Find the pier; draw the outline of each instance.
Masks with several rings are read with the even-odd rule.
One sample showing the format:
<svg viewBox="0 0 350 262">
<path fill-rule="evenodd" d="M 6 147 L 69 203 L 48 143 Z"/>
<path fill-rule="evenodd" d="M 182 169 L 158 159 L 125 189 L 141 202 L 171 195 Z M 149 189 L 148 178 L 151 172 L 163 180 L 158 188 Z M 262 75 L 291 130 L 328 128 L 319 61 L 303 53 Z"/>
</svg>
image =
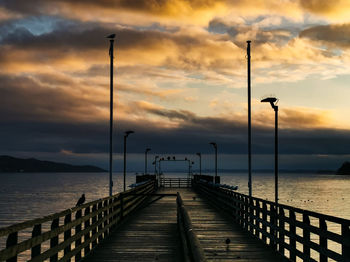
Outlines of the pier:
<svg viewBox="0 0 350 262">
<path fill-rule="evenodd" d="M 291 261 L 350 261 L 350 220 L 339 218 L 268 201 L 238 193 L 233 190 L 223 187 L 210 181 L 210 177 L 197 175 L 189 178 L 158 179 L 154 178 L 137 184 L 133 189 L 108 197 L 91 202 L 51 215 L 0 229 L 0 238 L 5 239 L 6 245 L 0 251 L 0 261 L 136 261 L 254 261 L 258 262 Z"/>
</svg>

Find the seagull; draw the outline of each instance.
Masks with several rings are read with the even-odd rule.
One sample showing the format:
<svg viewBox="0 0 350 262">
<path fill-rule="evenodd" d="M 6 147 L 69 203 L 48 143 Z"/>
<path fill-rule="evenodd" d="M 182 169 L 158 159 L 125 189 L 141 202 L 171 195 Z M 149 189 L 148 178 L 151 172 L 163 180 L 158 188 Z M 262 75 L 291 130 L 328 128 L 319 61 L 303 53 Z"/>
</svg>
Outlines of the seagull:
<svg viewBox="0 0 350 262">
<path fill-rule="evenodd" d="M 85 194 L 82 194 L 82 195 L 79 199 L 76 205 L 77 206 L 78 206 L 82 205 L 85 201 Z"/>
<path fill-rule="evenodd" d="M 110 38 L 111 39 L 115 38 L 116 34 L 112 34 L 108 36 L 105 38 Z"/>
</svg>

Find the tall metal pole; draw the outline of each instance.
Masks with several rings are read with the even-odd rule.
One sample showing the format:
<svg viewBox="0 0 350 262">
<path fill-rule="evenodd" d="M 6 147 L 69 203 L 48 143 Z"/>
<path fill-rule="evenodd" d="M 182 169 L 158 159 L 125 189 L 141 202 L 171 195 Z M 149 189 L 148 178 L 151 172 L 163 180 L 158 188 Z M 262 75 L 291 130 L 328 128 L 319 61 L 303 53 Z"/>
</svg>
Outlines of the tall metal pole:
<svg viewBox="0 0 350 262">
<path fill-rule="evenodd" d="M 276 208 L 278 204 L 278 106 L 276 106 L 274 107 L 275 115 L 275 198 Z"/>
<path fill-rule="evenodd" d="M 148 148 L 145 150 L 145 171 L 144 173 L 146 176 L 147 172 L 147 153 L 152 149 Z"/>
<path fill-rule="evenodd" d="M 126 145 L 127 135 L 124 135 L 124 165 L 123 180 L 123 188 L 125 192 L 126 190 Z"/>
<path fill-rule="evenodd" d="M 199 165 L 200 175 L 202 175 L 202 170 L 201 166 L 202 168 L 201 159 L 201 153 L 196 153 L 197 156 L 199 156 Z"/>
<path fill-rule="evenodd" d="M 109 51 L 110 61 L 110 136 L 109 155 L 109 195 L 112 196 L 113 181 L 112 178 L 113 167 L 112 163 L 113 145 L 113 140 L 112 142 L 113 134 L 113 51 L 114 39 L 115 35 L 112 35 L 107 38 L 110 38 L 110 47 Z"/>
<path fill-rule="evenodd" d="M 216 185 L 217 177 L 218 170 L 217 159 L 218 161 L 217 154 L 217 146 L 215 146 L 215 183 Z"/>
<path fill-rule="evenodd" d="M 250 55 L 251 47 L 251 41 L 247 40 L 247 55 L 248 65 L 247 69 L 248 79 L 248 182 L 249 196 L 252 196 L 252 183 L 251 156 L 251 53 Z"/>
</svg>

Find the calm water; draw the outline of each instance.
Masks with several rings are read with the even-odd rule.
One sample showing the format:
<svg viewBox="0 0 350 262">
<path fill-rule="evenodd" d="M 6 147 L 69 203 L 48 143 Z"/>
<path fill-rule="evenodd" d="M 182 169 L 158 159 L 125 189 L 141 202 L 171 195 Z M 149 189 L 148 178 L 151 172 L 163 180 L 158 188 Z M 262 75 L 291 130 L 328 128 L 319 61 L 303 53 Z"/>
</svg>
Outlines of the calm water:
<svg viewBox="0 0 350 262">
<path fill-rule="evenodd" d="M 0 178 L 0 228 L 19 222 L 40 217 L 48 214 L 57 212 L 74 206 L 83 192 L 88 202 L 108 195 L 108 173 L 89 173 L 85 174 L 75 173 L 21 173 L 9 174 L 1 173 Z M 299 174 L 286 174 L 280 174 L 279 181 L 279 201 L 282 203 L 334 216 L 350 219 L 350 176 Z M 274 179 L 273 174 L 253 174 L 253 196 L 274 201 Z M 240 186 L 238 191 L 247 195 L 247 175 L 242 173 L 227 174 L 221 174 L 221 183 Z M 114 174 L 114 192 L 122 191 L 122 174 Z M 127 174 L 127 185 L 135 183 L 135 174 Z M 165 177 L 186 177 L 186 174 L 165 174 Z"/>
<path fill-rule="evenodd" d="M 86 194 L 87 201 L 91 201 L 108 195 L 108 173 L 89 173 L 85 174 L 75 173 L 40 173 L 28 174 L 21 173 L 9 174 L 1 173 L 0 178 L 0 227 L 60 211 L 74 206 L 82 193 Z M 282 203 L 331 215 L 350 219 L 350 176 L 319 175 L 305 174 L 280 174 L 279 181 L 279 198 Z M 253 195 L 265 199 L 274 200 L 274 181 L 273 174 L 253 174 Z M 238 191 L 247 195 L 247 174 L 236 173 L 234 174 L 221 174 L 221 183 L 240 186 Z M 122 191 L 122 174 L 114 174 L 114 192 Z M 135 183 L 135 174 L 127 174 L 127 185 Z M 165 176 L 172 177 L 187 176 L 183 174 L 165 174 Z"/>
</svg>

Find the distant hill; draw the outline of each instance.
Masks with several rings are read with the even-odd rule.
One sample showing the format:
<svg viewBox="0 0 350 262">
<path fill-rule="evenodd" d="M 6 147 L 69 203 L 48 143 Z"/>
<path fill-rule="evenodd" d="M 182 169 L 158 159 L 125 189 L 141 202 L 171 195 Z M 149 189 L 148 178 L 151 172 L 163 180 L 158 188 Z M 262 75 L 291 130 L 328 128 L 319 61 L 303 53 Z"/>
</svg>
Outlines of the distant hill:
<svg viewBox="0 0 350 262">
<path fill-rule="evenodd" d="M 337 170 L 336 174 L 339 175 L 350 175 L 350 162 L 344 162 L 341 167 Z"/>
<path fill-rule="evenodd" d="M 9 156 L 0 156 L 0 172 L 106 172 L 106 170 L 100 168 L 95 166 L 88 165 L 80 166 L 54 162 L 48 161 L 44 161 L 38 160 L 34 158 L 25 159 L 17 158 Z"/>
</svg>

